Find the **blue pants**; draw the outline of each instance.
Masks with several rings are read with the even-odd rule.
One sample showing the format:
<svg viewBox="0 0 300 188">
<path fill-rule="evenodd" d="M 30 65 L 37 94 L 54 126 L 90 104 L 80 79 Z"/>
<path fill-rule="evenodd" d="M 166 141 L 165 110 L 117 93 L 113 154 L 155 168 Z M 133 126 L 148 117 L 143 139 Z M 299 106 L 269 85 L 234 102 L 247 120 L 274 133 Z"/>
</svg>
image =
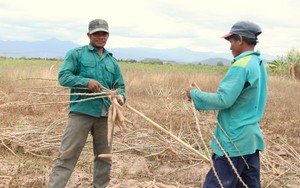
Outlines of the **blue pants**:
<svg viewBox="0 0 300 188">
<path fill-rule="evenodd" d="M 245 184 L 250 188 L 261 188 L 260 181 L 260 166 L 259 151 L 257 151 L 253 154 L 243 156 L 247 163 L 249 168 L 247 166 L 241 156 L 235 157 L 230 157 L 231 160 L 240 176 Z M 244 187 L 233 170 L 228 160 L 225 156 L 218 156 L 214 153 L 212 157 L 214 166 L 219 178 L 221 181 L 224 188 L 242 188 Z M 204 183 L 203 188 L 217 188 L 221 187 L 212 169 L 211 168 L 207 175 Z"/>
</svg>

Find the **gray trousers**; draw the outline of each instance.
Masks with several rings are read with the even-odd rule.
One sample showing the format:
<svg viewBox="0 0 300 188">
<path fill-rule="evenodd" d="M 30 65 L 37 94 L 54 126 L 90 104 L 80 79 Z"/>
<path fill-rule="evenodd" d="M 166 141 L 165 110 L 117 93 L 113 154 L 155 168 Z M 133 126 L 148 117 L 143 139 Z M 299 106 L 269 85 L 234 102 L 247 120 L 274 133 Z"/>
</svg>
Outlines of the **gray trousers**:
<svg viewBox="0 0 300 188">
<path fill-rule="evenodd" d="M 111 147 L 108 146 L 107 137 L 107 118 L 105 117 L 97 118 L 82 114 L 78 113 L 72 113 L 72 111 L 69 115 L 68 122 L 63 135 L 60 148 L 59 153 L 51 173 L 50 178 L 48 184 L 48 188 L 62 188 L 66 187 L 68 181 L 73 171 L 84 146 L 90 131 L 92 133 L 93 139 L 94 165 L 93 188 L 105 188 L 108 184 L 110 180 L 111 159 L 102 159 L 97 157 L 99 154 L 111 152 Z"/>
</svg>

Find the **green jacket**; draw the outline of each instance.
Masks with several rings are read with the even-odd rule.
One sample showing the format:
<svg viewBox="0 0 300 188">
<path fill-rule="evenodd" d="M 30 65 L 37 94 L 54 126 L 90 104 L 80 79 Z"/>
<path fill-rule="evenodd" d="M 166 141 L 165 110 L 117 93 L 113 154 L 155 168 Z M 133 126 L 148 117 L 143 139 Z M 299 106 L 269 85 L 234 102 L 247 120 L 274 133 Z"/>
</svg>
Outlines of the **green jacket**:
<svg viewBox="0 0 300 188">
<path fill-rule="evenodd" d="M 91 93 L 91 91 L 87 89 L 81 89 L 83 88 L 87 88 L 87 85 L 90 79 L 96 80 L 107 89 L 117 89 L 118 93 L 122 95 L 126 100 L 125 89 L 125 85 L 120 68 L 115 58 L 105 48 L 102 57 L 100 57 L 97 50 L 91 45 L 86 45 L 70 50 L 66 55 L 64 61 L 60 69 L 58 77 L 59 83 L 63 86 L 71 88 L 71 94 L 80 93 Z M 108 109 L 110 104 L 107 98 L 100 99 L 96 99 L 84 101 L 85 102 L 70 103 L 70 112 L 77 112 L 85 114 L 96 117 L 100 117 L 102 112 L 103 104 Z M 70 95 L 70 101 L 80 100 L 95 96 Z"/>
<path fill-rule="evenodd" d="M 201 110 L 219 110 L 218 117 L 218 121 L 229 137 L 229 139 L 217 124 L 214 133 L 224 149 L 231 157 L 243 155 L 252 154 L 257 150 L 264 150 L 264 140 L 258 123 L 262 117 L 264 112 L 267 98 L 267 73 L 265 67 L 260 58 L 260 52 L 247 51 L 234 58 L 234 60 L 229 70 L 221 82 L 217 92 L 215 93 L 208 93 L 194 89 L 190 91 L 191 97 L 195 104 L 196 109 Z M 214 139 L 213 138 L 211 145 L 213 152 L 222 157 L 224 155 Z M 235 148 L 234 143 L 238 149 Z M 234 145 L 230 142 L 233 141 Z"/>
</svg>

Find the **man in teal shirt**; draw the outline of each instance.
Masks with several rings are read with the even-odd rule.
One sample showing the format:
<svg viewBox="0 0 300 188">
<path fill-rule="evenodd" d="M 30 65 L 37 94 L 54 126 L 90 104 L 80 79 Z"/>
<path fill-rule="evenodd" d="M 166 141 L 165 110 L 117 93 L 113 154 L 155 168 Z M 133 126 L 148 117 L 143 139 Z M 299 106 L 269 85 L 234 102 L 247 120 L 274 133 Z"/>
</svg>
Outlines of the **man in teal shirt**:
<svg viewBox="0 0 300 188">
<path fill-rule="evenodd" d="M 115 58 L 104 47 L 109 36 L 108 23 L 102 19 L 95 19 L 90 22 L 87 35 L 90 40 L 90 44 L 70 50 L 66 55 L 64 62 L 60 69 L 58 78 L 61 85 L 67 87 L 71 87 L 70 106 L 70 111 L 68 121 L 61 143 L 58 156 L 49 179 L 48 188 L 65 188 L 77 162 L 81 152 L 85 144 L 89 133 L 93 135 L 94 168 L 93 187 L 98 188 L 103 188 L 107 186 L 110 180 L 111 159 L 96 157 L 100 154 L 111 153 L 111 148 L 108 144 L 107 137 L 108 133 L 107 112 L 110 104 L 107 98 L 101 98 L 90 100 L 86 100 L 92 96 L 76 95 L 76 93 L 100 93 L 104 88 L 117 90 L 117 100 L 123 106 L 125 99 L 125 85 L 120 68 Z"/>
<path fill-rule="evenodd" d="M 197 110 L 219 110 L 218 117 L 218 123 L 215 128 L 214 133 L 221 146 L 229 156 L 243 182 L 241 182 L 229 163 L 228 160 L 215 139 L 212 140 L 211 147 L 213 150 L 213 159 L 214 167 L 221 182 L 217 180 L 212 169 L 208 172 L 204 185 L 205 188 L 212 188 L 221 187 L 220 182 L 224 188 L 243 187 L 244 182 L 248 187 L 255 188 L 260 187 L 260 168 L 259 151 L 264 151 L 264 140 L 258 123 L 262 117 L 265 109 L 267 94 L 267 75 L 265 67 L 260 58 L 260 53 L 254 49 L 257 42 L 257 37 L 261 32 L 261 28 L 256 24 L 246 21 L 240 21 L 233 25 L 230 32 L 223 37 L 231 43 L 230 48 L 234 57 L 232 64 L 225 76 L 222 80 L 216 93 L 209 93 L 190 87 L 187 92 L 188 97 L 193 100 Z"/>
</svg>

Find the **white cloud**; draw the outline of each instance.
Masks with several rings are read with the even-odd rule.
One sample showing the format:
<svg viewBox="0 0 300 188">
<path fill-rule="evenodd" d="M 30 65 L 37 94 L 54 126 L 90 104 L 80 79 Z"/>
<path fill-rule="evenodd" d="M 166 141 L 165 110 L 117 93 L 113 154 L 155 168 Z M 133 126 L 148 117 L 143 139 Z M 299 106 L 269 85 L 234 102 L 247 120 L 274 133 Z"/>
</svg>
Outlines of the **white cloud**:
<svg viewBox="0 0 300 188">
<path fill-rule="evenodd" d="M 300 15 L 300 1 L 296 0 L 263 0 L 265 1 L 254 0 L 250 2 L 242 2 L 239 0 L 229 0 L 225 1 L 213 0 L 208 1 L 194 0 L 185 1 L 179 0 L 153 0 L 149 1 L 131 0 L 124 1 L 118 0 L 112 0 L 108 1 L 100 0 L 80 1 L 66 0 L 62 1 L 58 0 L 13 0 L 0 0 L 0 40 L 43 40 L 55 37 L 62 40 L 69 40 L 77 43 L 84 44 L 88 43 L 88 39 L 86 36 L 88 22 L 95 18 L 103 18 L 107 20 L 110 26 L 111 35 L 107 45 L 110 47 L 137 47 L 135 46 L 162 48 L 169 48 L 186 47 L 192 50 L 226 52 L 230 53 L 228 43 L 220 38 L 224 34 L 229 31 L 231 26 L 238 20 L 250 20 L 257 23 L 262 27 L 263 33 L 259 38 L 260 42 L 257 47 L 264 53 L 270 53 L 276 55 L 281 55 L 291 48 L 300 48 L 300 23 L 299 19 Z"/>
</svg>

